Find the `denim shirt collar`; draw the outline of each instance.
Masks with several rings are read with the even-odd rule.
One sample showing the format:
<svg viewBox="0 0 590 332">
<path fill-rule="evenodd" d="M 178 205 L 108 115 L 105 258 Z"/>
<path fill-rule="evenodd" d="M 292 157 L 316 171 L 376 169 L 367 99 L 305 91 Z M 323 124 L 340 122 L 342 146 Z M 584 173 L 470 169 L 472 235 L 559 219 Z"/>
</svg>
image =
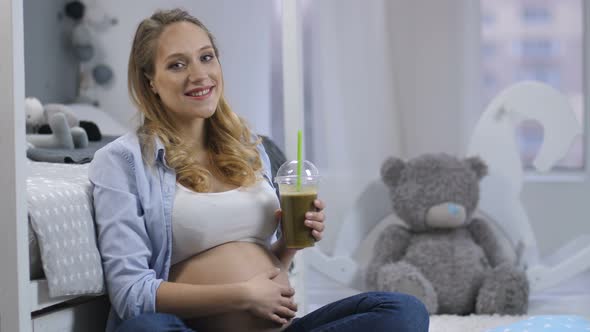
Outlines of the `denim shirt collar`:
<svg viewBox="0 0 590 332">
<path fill-rule="evenodd" d="M 165 155 L 166 157 L 166 152 L 165 147 L 159 137 L 155 136 L 157 137 L 154 137 L 155 143 L 155 147 L 154 151 L 155 155 L 155 160 L 161 163 L 165 167 L 169 169 L 173 169 L 167 164 L 166 160 Z"/>
</svg>

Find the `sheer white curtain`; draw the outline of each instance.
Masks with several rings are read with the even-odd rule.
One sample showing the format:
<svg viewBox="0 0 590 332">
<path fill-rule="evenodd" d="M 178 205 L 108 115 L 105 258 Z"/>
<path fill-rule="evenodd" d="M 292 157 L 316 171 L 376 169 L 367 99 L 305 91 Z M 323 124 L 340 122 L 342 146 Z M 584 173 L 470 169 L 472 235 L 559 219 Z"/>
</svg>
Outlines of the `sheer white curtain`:
<svg viewBox="0 0 590 332">
<path fill-rule="evenodd" d="M 324 250 L 330 252 L 339 228 L 339 223 L 368 183 L 378 178 L 382 160 L 391 155 L 409 157 L 431 151 L 460 153 L 465 145 L 465 109 L 477 105 L 476 88 L 478 65 L 468 52 L 477 52 L 479 44 L 472 48 L 465 46 L 479 35 L 478 31 L 464 31 L 464 22 L 474 14 L 478 25 L 477 12 L 472 1 L 386 0 L 327 0 L 319 1 L 303 0 L 302 5 L 302 27 L 307 158 L 316 163 L 324 176 L 320 191 L 321 196 L 329 203 L 327 210 L 329 225 L 325 240 L 321 244 Z"/>
<path fill-rule="evenodd" d="M 409 158 L 427 152 L 445 152 L 459 155 L 463 154 L 479 113 L 472 110 L 481 108 L 480 97 L 480 37 L 479 2 L 468 0 L 443 0 L 439 1 L 419 0 L 404 0 L 400 1 L 386 1 L 390 36 L 392 43 L 392 60 L 397 97 L 397 111 L 400 112 L 404 154 Z"/>
<path fill-rule="evenodd" d="M 389 40 L 383 0 L 358 1 L 354 0 L 330 0 L 326 1 L 303 1 L 303 53 L 307 158 L 314 161 L 323 174 L 320 194 L 329 205 L 327 210 L 330 226 L 322 245 L 325 250 L 329 251 L 339 227 L 339 222 L 368 182 L 378 178 L 380 165 L 385 156 L 401 154 L 400 126 L 394 93 Z"/>
</svg>

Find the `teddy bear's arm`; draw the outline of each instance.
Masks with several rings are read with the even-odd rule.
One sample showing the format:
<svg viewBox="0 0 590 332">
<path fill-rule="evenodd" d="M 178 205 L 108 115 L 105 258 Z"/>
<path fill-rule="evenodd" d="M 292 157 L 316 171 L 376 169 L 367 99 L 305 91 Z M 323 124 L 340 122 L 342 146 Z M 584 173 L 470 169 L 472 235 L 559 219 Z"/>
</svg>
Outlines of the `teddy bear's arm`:
<svg viewBox="0 0 590 332">
<path fill-rule="evenodd" d="M 408 231 L 402 225 L 390 225 L 385 228 L 380 235 L 377 240 L 374 247 L 374 253 L 372 263 L 382 264 L 388 262 L 394 262 L 400 260 L 404 255 L 409 243 L 410 235 Z"/>
<path fill-rule="evenodd" d="M 470 231 L 475 242 L 481 246 L 485 253 L 491 266 L 495 267 L 509 259 L 503 255 L 504 251 L 500 246 L 500 242 L 497 238 L 497 236 L 490 225 L 486 220 L 479 218 L 474 218 L 468 227 L 469 231 Z"/>
<path fill-rule="evenodd" d="M 370 289 L 375 289 L 377 274 L 380 267 L 387 263 L 399 261 L 404 255 L 408 246 L 410 238 L 410 234 L 403 226 L 393 224 L 388 226 L 383 230 L 375 243 L 372 260 L 368 266 L 366 282 Z"/>
</svg>

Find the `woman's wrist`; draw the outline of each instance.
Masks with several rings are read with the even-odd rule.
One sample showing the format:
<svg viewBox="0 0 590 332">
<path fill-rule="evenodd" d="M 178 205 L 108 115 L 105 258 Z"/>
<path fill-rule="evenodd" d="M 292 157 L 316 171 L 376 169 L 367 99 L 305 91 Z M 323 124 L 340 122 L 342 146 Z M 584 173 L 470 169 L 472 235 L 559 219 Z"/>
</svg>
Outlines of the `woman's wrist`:
<svg viewBox="0 0 590 332">
<path fill-rule="evenodd" d="M 250 290 L 248 287 L 246 282 L 242 282 L 235 284 L 236 291 L 236 309 L 239 311 L 245 311 L 250 310 L 251 306 L 251 302 L 250 298 L 251 298 Z"/>
</svg>

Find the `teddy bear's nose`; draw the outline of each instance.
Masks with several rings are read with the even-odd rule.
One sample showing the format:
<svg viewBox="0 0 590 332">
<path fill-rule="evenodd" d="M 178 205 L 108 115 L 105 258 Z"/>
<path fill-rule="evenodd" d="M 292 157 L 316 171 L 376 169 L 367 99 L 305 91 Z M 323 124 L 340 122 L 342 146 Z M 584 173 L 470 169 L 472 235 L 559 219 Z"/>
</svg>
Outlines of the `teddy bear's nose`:
<svg viewBox="0 0 590 332">
<path fill-rule="evenodd" d="M 460 209 L 458 205 L 451 203 L 449 203 L 447 207 L 449 214 L 457 216 L 460 212 Z"/>
</svg>

